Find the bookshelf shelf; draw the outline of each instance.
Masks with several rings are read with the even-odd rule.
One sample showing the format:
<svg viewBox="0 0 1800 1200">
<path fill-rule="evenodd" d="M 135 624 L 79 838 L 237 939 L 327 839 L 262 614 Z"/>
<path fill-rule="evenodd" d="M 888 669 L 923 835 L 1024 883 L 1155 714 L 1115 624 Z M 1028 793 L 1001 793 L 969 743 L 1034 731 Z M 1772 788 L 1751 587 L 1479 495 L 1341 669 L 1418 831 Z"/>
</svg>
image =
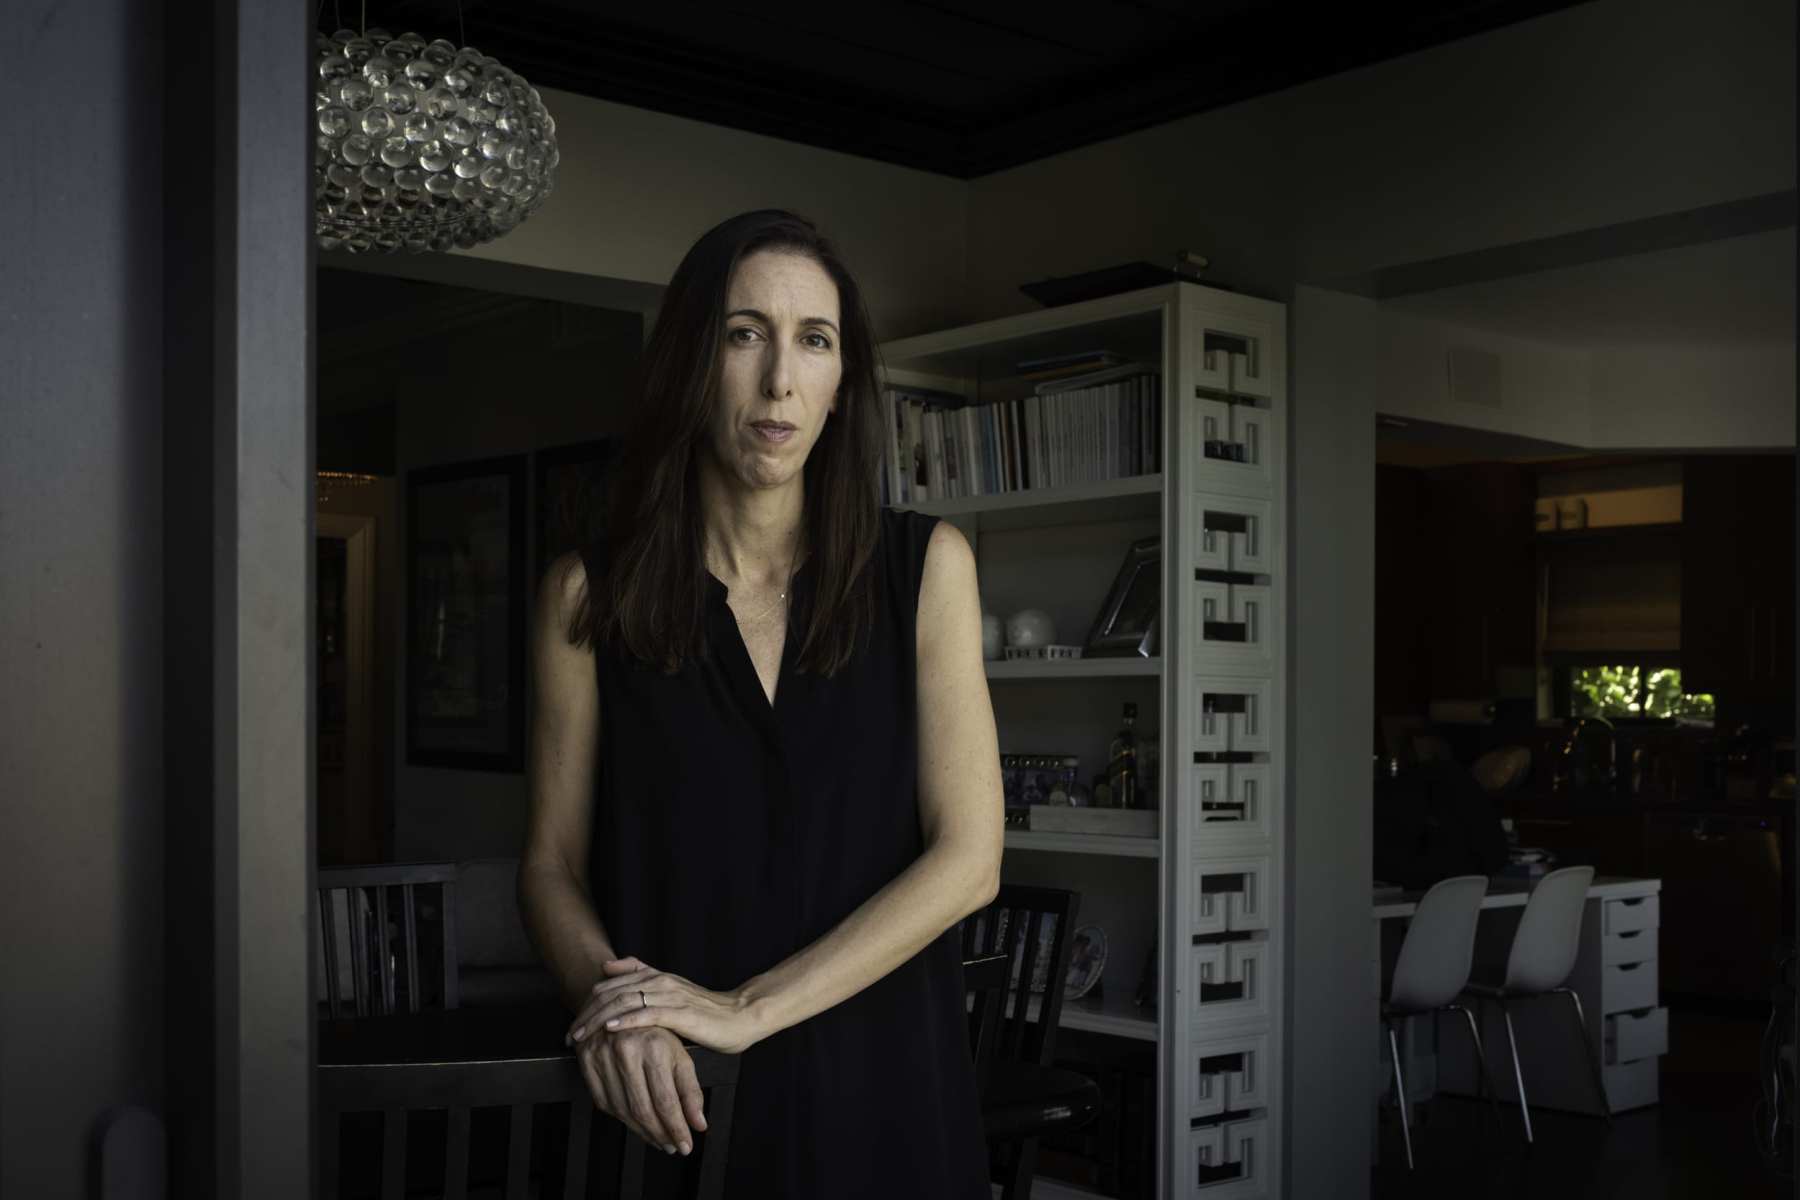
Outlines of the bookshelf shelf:
<svg viewBox="0 0 1800 1200">
<path fill-rule="evenodd" d="M 1065 999 L 1057 1027 L 1064 1029 L 1076 1029 L 1153 1042 L 1158 1041 L 1158 1024 L 1153 1010 L 1138 1008 L 1128 996 L 1108 996 Z M 1042 1001 L 1040 996 L 1033 995 L 1027 1007 L 1027 1021 L 1035 1022 L 1040 1018 Z M 972 1010 L 972 997 L 965 1005 Z M 1009 998 L 1008 1009 L 1013 1007 Z"/>
<path fill-rule="evenodd" d="M 1010 829 L 1005 832 L 1005 848 L 1009 850 L 1024 850 L 1132 857 L 1155 858 L 1160 855 L 1160 839 L 1155 837 L 1069 833 Z"/>
<path fill-rule="evenodd" d="M 1115 677 L 1151 677 L 1160 675 L 1162 660 L 1158 658 L 1113 658 L 1059 660 L 995 660 L 984 663 L 989 681 L 1083 679 Z"/>
<path fill-rule="evenodd" d="M 906 506 L 916 511 L 961 522 L 962 518 L 973 518 L 979 530 L 992 532 L 1086 522 L 1141 518 L 1156 519 L 1160 516 L 1163 474 L 1147 474 L 1097 483 L 1049 489 L 1031 489 L 980 496 L 927 502 Z"/>
<path fill-rule="evenodd" d="M 1060 1028 L 1072 1028 L 1153 1042 L 1157 1040 L 1157 1023 L 1154 1016 L 1134 1005 L 1129 997 L 1113 997 L 1109 995 L 1098 998 L 1065 999 L 1059 1023 Z M 1035 997 L 1027 1016 L 1034 1019 L 1038 1015 L 1039 1002 Z"/>
</svg>

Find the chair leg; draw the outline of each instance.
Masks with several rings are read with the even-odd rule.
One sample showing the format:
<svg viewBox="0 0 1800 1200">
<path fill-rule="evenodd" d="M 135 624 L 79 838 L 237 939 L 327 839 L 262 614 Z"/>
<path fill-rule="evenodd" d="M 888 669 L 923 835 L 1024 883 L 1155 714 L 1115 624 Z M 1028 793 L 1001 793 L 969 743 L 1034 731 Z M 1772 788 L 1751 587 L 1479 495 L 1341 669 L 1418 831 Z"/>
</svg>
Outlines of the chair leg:
<svg viewBox="0 0 1800 1200">
<path fill-rule="evenodd" d="M 1579 996 L 1573 988 L 1563 987 L 1554 990 L 1567 997 L 1572 1004 L 1577 1025 L 1577 1032 L 1587 1060 L 1602 1115 L 1609 1124 L 1612 1118 L 1609 1098 L 1605 1088 L 1602 1066 L 1600 1062 L 1598 1049 L 1589 1034 Z"/>
<path fill-rule="evenodd" d="M 1403 1082 L 1399 1046 L 1394 1025 L 1391 1021 L 1386 1023 L 1396 1090 L 1409 1171 L 1414 1170 L 1414 1158 L 1410 1130 L 1409 1108 Z"/>
<path fill-rule="evenodd" d="M 1485 1059 L 1484 1049 L 1477 1023 L 1472 1012 L 1463 1005 L 1452 1004 L 1444 1007 L 1461 1013 L 1469 1027 L 1477 1063 L 1479 1093 L 1486 1098 L 1497 1123 L 1499 1116 L 1498 1112 L 1497 1091 L 1492 1084 Z"/>
<path fill-rule="evenodd" d="M 1002 1191 L 1002 1200 L 1025 1200 L 1031 1194 L 1035 1168 L 1035 1162 L 1038 1139 L 1034 1136 L 1021 1139 L 1013 1144 L 1011 1158 L 1005 1173 L 1006 1178 Z"/>
<path fill-rule="evenodd" d="M 1523 1081 L 1514 1028 L 1507 1004 L 1502 999 L 1499 1003 L 1507 1033 L 1514 1069 L 1521 1116 L 1526 1141 L 1529 1146 L 1534 1141 L 1529 1115 L 1527 1098 Z"/>
</svg>

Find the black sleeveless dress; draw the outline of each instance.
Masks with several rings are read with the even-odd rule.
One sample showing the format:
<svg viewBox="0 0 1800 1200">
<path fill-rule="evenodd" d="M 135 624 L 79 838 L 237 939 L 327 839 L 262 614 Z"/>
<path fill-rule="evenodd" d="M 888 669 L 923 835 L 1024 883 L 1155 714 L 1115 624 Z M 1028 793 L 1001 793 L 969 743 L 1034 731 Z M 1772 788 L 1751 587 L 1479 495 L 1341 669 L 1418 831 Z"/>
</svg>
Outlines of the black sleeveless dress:
<svg viewBox="0 0 1800 1200">
<path fill-rule="evenodd" d="M 603 649 L 596 656 L 602 730 L 589 872 L 595 905 L 616 950 L 715 990 L 733 989 L 821 937 L 913 862 L 923 850 L 916 791 L 915 625 L 920 582 L 933 518 L 884 510 L 876 555 L 877 615 L 869 645 L 832 679 L 794 671 L 799 635 L 791 624 L 771 707 L 726 602 L 727 588 L 709 575 L 707 656 L 671 676 Z M 742 1055 L 725 1193 L 734 1200 L 827 1197 L 987 1200 L 987 1160 L 969 1047 L 958 931 L 952 926 L 914 957 L 853 997 L 757 1043 Z M 654 1195 L 673 1195 L 692 1183 L 706 1144 L 700 1134 L 692 1158 L 652 1154 L 646 1181 Z M 804 563 L 793 581 L 790 613 L 804 612 L 812 577 Z M 590 580 L 604 573 L 604 546 L 583 554 Z"/>
</svg>

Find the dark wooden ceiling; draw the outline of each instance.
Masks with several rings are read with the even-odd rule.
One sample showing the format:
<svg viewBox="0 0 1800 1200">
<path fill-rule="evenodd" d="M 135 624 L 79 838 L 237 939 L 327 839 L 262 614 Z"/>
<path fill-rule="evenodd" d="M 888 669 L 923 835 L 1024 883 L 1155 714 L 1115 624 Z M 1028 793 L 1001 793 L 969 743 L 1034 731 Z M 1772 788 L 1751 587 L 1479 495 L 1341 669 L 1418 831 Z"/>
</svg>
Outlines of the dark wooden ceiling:
<svg viewBox="0 0 1800 1200">
<path fill-rule="evenodd" d="M 471 43 L 538 85 L 967 179 L 1572 6 L 1568 0 L 1383 0 L 1375 4 L 1303 4 L 1282 0 L 1105 0 L 1084 4 L 1019 0 L 864 0 L 817 6 L 693 3 L 671 0 L 626 4 L 549 0 L 463 0 L 459 17 L 456 0 L 381 0 L 367 4 L 367 26 L 457 40 L 459 18 Z M 363 0 L 323 0 L 319 28 L 355 27 L 363 18 Z"/>
</svg>

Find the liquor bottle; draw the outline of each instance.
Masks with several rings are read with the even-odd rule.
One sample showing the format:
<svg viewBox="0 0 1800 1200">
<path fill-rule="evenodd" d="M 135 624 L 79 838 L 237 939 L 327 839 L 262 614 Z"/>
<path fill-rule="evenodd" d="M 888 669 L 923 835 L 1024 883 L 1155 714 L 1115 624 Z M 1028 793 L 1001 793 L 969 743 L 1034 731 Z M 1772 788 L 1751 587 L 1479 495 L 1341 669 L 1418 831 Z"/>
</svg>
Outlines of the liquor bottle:
<svg viewBox="0 0 1800 1200">
<path fill-rule="evenodd" d="M 1135 702 L 1126 702 L 1123 707 L 1124 725 L 1112 741 L 1110 748 L 1107 778 L 1111 793 L 1111 806 L 1121 808 L 1140 808 L 1137 784 L 1137 743 L 1133 728 L 1137 710 Z"/>
</svg>

